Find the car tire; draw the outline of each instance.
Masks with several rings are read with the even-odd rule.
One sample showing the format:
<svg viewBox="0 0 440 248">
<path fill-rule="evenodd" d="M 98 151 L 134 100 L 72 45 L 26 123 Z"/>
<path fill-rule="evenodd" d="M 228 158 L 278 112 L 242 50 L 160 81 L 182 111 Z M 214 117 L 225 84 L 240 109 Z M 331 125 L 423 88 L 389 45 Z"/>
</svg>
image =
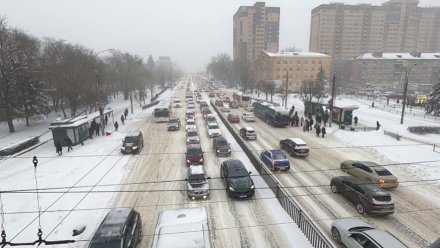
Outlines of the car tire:
<svg viewBox="0 0 440 248">
<path fill-rule="evenodd" d="M 346 165 L 342 164 L 341 166 L 341 170 L 346 173 L 348 173 L 348 169 Z"/>
<path fill-rule="evenodd" d="M 336 185 L 332 184 L 331 185 L 331 191 L 334 193 L 339 193 L 339 192 Z"/>
<path fill-rule="evenodd" d="M 336 243 L 340 244 L 342 243 L 340 235 L 340 232 L 336 229 L 338 228 L 333 227 L 331 230 L 333 241 L 334 239 Z"/>
<path fill-rule="evenodd" d="M 359 203 L 356 204 L 356 209 L 359 214 L 363 214 L 365 213 L 365 209 L 363 205 Z"/>
</svg>

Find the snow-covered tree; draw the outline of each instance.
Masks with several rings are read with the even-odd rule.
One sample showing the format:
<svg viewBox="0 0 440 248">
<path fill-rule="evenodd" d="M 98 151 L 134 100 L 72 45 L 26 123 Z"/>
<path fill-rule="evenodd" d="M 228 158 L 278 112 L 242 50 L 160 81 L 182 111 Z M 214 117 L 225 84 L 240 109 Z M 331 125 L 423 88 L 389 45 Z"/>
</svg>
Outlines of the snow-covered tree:
<svg viewBox="0 0 440 248">
<path fill-rule="evenodd" d="M 433 91 L 430 93 L 428 101 L 425 107 L 425 112 L 431 114 L 436 115 L 440 115 L 440 83 L 437 83 L 434 87 Z"/>
</svg>

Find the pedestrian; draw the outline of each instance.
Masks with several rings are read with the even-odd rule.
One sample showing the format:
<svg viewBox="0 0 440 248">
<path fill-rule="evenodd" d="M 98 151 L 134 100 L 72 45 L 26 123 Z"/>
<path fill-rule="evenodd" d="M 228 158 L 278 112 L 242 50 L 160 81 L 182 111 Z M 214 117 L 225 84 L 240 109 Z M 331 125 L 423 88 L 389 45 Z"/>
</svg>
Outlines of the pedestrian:
<svg viewBox="0 0 440 248">
<path fill-rule="evenodd" d="M 327 123 L 329 118 L 329 114 L 328 110 L 326 110 L 323 117 L 324 126 L 326 126 Z"/>
<path fill-rule="evenodd" d="M 114 124 L 115 130 L 116 133 L 118 130 L 119 125 L 117 121 L 116 120 Z"/>
<path fill-rule="evenodd" d="M 380 124 L 377 120 L 376 125 L 376 130 L 379 130 L 381 125 Z"/>
<path fill-rule="evenodd" d="M 296 113 L 295 118 L 295 127 L 298 127 L 299 125 L 299 117 Z"/>
<path fill-rule="evenodd" d="M 105 125 L 109 124 L 108 123 L 108 117 L 109 116 L 105 115 Z"/>
<path fill-rule="evenodd" d="M 56 153 L 59 155 L 62 155 L 62 146 L 60 142 L 58 141 L 56 141 L 55 144 L 56 149 Z"/>
<path fill-rule="evenodd" d="M 315 123 L 314 128 L 315 128 L 316 136 L 319 137 L 320 136 L 321 128 L 319 123 Z"/>
<path fill-rule="evenodd" d="M 356 115 L 354 118 L 354 123 L 356 127 L 358 123 L 358 118 Z"/>
<path fill-rule="evenodd" d="M 301 127 L 303 127 L 304 121 L 304 117 L 301 117 L 300 121 Z"/>
<path fill-rule="evenodd" d="M 125 119 L 127 119 L 128 113 L 128 108 L 126 108 L 124 112 Z"/>
<path fill-rule="evenodd" d="M 93 125 L 90 125 L 89 130 L 89 135 L 90 139 L 93 139 L 94 127 Z"/>
<path fill-rule="evenodd" d="M 372 103 L 372 108 L 374 108 L 375 107 L 374 100 Z"/>
<path fill-rule="evenodd" d="M 322 137 L 323 139 L 326 133 L 326 129 L 323 125 L 321 132 L 322 133 Z"/>
<path fill-rule="evenodd" d="M 125 120 L 124 115 L 121 115 L 120 120 L 121 118 L 121 122 L 124 126 L 125 123 L 124 122 Z"/>
<path fill-rule="evenodd" d="M 96 124 L 95 127 L 96 136 L 100 136 L 100 124 Z"/>
<path fill-rule="evenodd" d="M 68 152 L 71 150 L 73 150 L 72 145 L 72 141 L 67 135 L 64 139 L 64 141 L 65 141 L 68 148 Z"/>
<path fill-rule="evenodd" d="M 308 133 L 309 129 L 309 120 L 307 119 L 305 119 L 305 125 L 304 123 L 305 131 L 307 131 Z"/>
<path fill-rule="evenodd" d="M 309 129 L 313 129 L 312 128 L 314 124 L 313 118 L 311 116 L 309 119 Z"/>
<path fill-rule="evenodd" d="M 83 130 L 79 130 L 79 142 L 82 144 L 80 145 L 84 145 L 84 141 L 83 143 L 84 139 L 84 131 Z"/>
</svg>

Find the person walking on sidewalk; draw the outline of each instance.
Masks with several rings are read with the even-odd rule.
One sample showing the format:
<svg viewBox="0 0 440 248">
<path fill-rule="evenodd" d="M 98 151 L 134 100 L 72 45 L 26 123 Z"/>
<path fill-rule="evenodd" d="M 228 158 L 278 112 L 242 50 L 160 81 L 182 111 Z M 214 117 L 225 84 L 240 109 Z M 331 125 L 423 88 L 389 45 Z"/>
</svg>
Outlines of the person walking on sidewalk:
<svg viewBox="0 0 440 248">
<path fill-rule="evenodd" d="M 126 120 L 127 119 L 128 113 L 128 108 L 126 108 L 124 112 L 124 116 Z"/>
<path fill-rule="evenodd" d="M 124 115 L 121 115 L 120 119 L 122 124 L 124 125 L 125 123 L 124 122 L 125 120 Z"/>
<path fill-rule="evenodd" d="M 322 136 L 323 139 L 326 133 L 326 129 L 324 125 L 321 130 Z"/>
<path fill-rule="evenodd" d="M 116 133 L 118 130 L 119 125 L 117 121 L 116 120 L 114 124 L 115 130 Z"/>
<path fill-rule="evenodd" d="M 64 139 L 64 141 L 65 141 L 68 148 L 68 152 L 71 150 L 73 150 L 72 145 L 72 141 L 67 135 Z"/>
<path fill-rule="evenodd" d="M 315 123 L 314 127 L 316 132 L 316 136 L 319 137 L 321 132 L 321 128 L 319 123 Z"/>
<path fill-rule="evenodd" d="M 62 154 L 62 146 L 60 142 L 58 141 L 56 141 L 55 144 L 56 149 L 56 153 L 61 156 Z"/>
<path fill-rule="evenodd" d="M 356 127 L 358 123 L 358 118 L 356 115 L 354 118 L 354 123 Z"/>
</svg>

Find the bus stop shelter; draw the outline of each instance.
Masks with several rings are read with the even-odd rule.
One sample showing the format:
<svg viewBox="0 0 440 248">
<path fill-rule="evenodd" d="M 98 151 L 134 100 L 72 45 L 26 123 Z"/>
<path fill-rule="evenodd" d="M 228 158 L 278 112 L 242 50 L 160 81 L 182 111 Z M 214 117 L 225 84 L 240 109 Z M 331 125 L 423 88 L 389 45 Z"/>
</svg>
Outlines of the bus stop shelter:
<svg viewBox="0 0 440 248">
<path fill-rule="evenodd" d="M 339 125 L 343 124 L 344 125 L 352 125 L 353 111 L 359 108 L 358 106 L 352 105 L 347 105 L 339 104 L 341 105 L 337 105 L 333 106 L 332 117 L 332 122 L 337 124 Z M 322 114 L 327 110 L 329 110 L 329 105 L 324 103 L 314 102 L 305 102 L 305 112 L 310 113 L 313 115 Z"/>
<path fill-rule="evenodd" d="M 51 130 L 53 138 L 53 142 L 59 141 L 62 146 L 68 146 L 64 140 L 67 136 L 72 140 L 72 145 L 80 144 L 85 140 L 89 138 L 89 127 L 94 120 L 98 124 L 100 124 L 100 112 L 95 112 L 88 115 L 79 116 L 63 120 L 58 120 L 50 123 L 49 130 Z M 112 117 L 112 124 L 114 121 L 113 110 L 105 110 L 102 116 Z M 105 121 L 102 122 L 105 124 Z"/>
</svg>

